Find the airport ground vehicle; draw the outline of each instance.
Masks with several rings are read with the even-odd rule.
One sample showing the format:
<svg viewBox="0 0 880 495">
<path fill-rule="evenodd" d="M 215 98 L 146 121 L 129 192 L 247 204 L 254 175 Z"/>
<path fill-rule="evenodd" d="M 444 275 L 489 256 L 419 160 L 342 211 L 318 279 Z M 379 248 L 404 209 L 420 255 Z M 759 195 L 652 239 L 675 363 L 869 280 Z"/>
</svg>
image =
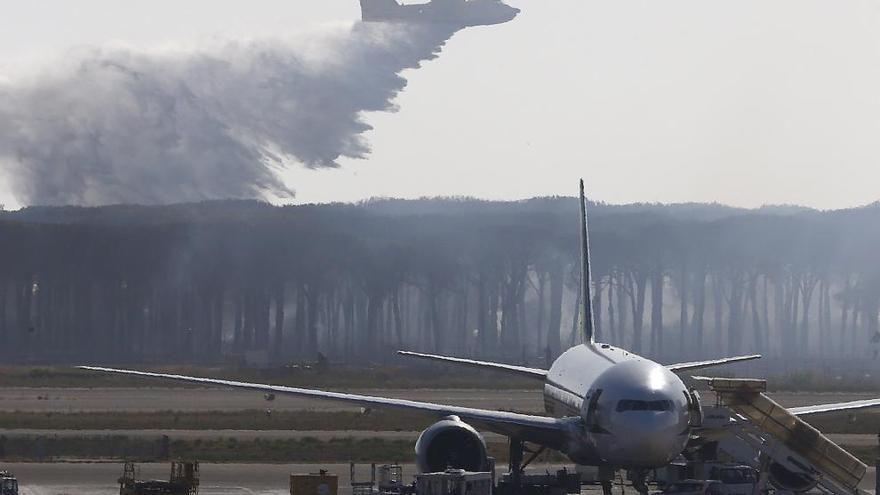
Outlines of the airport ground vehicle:
<svg viewBox="0 0 880 495">
<path fill-rule="evenodd" d="M 719 480 L 695 480 L 691 479 L 678 481 L 671 484 L 665 489 L 661 493 L 665 495 L 723 495 L 722 484 Z"/>
<path fill-rule="evenodd" d="M 759 480 L 757 470 L 745 465 L 728 464 L 728 465 L 713 466 L 709 470 L 709 474 L 708 479 L 717 480 L 721 482 L 722 495 L 754 495 Z"/>
<path fill-rule="evenodd" d="M 12 473 L 4 470 L 5 471 L 0 471 L 0 495 L 18 495 L 19 491 L 18 481 Z"/>
<path fill-rule="evenodd" d="M 120 487 L 120 495 L 197 495 L 199 487 L 199 464 L 195 461 L 174 461 L 171 466 L 171 472 L 169 480 L 138 480 L 136 474 L 136 465 L 132 462 L 125 462 L 123 470 L 123 474 L 118 480 Z"/>
<path fill-rule="evenodd" d="M 709 460 L 707 461 L 692 461 L 684 463 L 675 463 L 655 472 L 655 479 L 660 487 L 668 488 L 676 483 L 693 482 L 700 480 L 712 480 L 721 483 L 719 495 L 753 495 L 757 493 L 759 488 L 759 472 L 750 466 L 721 460 Z"/>
</svg>

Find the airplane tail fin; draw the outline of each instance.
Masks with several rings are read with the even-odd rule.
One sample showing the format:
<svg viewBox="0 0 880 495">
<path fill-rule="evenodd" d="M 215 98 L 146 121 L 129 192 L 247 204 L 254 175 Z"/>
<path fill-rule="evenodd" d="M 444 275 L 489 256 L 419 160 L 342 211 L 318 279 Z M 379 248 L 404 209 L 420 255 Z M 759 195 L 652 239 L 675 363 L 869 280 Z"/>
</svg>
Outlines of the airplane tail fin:
<svg viewBox="0 0 880 495">
<path fill-rule="evenodd" d="M 594 323 L 592 303 L 591 268 L 590 262 L 589 237 L 586 206 L 586 202 L 584 190 L 584 182 L 582 178 L 580 181 L 580 194 L 579 199 L 580 203 L 581 245 L 581 277 L 582 291 L 581 306 L 579 309 L 580 323 L 580 327 L 586 343 L 594 343 Z"/>
</svg>

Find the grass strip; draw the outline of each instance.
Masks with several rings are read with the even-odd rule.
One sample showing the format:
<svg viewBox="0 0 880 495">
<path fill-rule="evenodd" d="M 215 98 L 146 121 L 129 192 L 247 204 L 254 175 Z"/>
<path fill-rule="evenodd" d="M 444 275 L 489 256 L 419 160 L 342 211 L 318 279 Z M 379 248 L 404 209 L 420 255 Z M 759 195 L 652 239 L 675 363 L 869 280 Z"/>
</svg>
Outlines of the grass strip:
<svg viewBox="0 0 880 495">
<path fill-rule="evenodd" d="M 134 460 L 140 462 L 164 461 L 170 459 L 193 459 L 205 462 L 259 462 L 282 463 L 347 462 L 391 462 L 406 463 L 414 461 L 414 443 L 406 440 L 390 440 L 375 438 L 357 439 L 344 437 L 324 440 L 309 437 L 296 439 L 256 439 L 242 440 L 231 438 L 170 440 L 166 438 L 147 439 L 118 435 L 102 435 L 75 437 L 59 437 L 48 435 L 0 435 L 0 459 L 6 462 L 54 462 L 71 459 L 84 460 Z M 507 460 L 507 442 L 488 442 L 489 454 L 501 463 Z M 563 457 L 554 451 L 542 455 L 541 460 L 552 462 L 562 461 Z"/>
<path fill-rule="evenodd" d="M 355 412 L 335 411 L 269 411 L 272 403 L 267 403 L 267 409 L 260 410 L 188 412 L 174 411 L 132 412 L 0 412 L 0 425 L 4 429 L 87 430 L 140 430 L 147 429 L 170 430 L 284 430 L 307 431 L 418 431 L 428 426 L 433 419 L 421 414 L 397 410 L 375 410 L 366 415 Z"/>
</svg>

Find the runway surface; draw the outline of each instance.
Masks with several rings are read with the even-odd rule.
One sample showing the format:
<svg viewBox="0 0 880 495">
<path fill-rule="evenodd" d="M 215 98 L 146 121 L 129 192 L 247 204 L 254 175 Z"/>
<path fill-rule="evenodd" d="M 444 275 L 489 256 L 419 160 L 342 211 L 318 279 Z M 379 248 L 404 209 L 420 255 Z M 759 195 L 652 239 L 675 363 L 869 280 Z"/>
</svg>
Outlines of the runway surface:
<svg viewBox="0 0 880 495">
<path fill-rule="evenodd" d="M 0 393 L 0 411 L 78 412 L 113 411 L 229 411 L 270 408 L 277 410 L 358 411 L 359 407 L 331 401 L 279 396 L 272 402 L 265 401 L 261 392 L 223 389 L 143 388 L 1 388 Z M 542 390 L 422 389 L 375 389 L 352 391 L 359 394 L 407 399 L 453 405 L 495 409 L 538 412 L 543 410 Z M 872 398 L 880 394 L 856 393 L 779 393 L 770 395 L 783 405 L 789 407 Z M 705 394 L 709 402 L 711 394 Z"/>
<path fill-rule="evenodd" d="M 115 411 L 229 411 L 270 408 L 274 410 L 358 411 L 359 407 L 331 401 L 289 397 L 280 395 L 272 402 L 265 401 L 261 392 L 223 389 L 143 388 L 97 388 L 93 389 L 71 388 L 0 388 L 0 411 L 76 412 Z M 358 394 L 407 399 L 472 407 L 489 407 L 495 409 L 538 411 L 544 408 L 540 390 L 422 390 L 379 389 L 375 390 L 356 390 Z"/>
</svg>

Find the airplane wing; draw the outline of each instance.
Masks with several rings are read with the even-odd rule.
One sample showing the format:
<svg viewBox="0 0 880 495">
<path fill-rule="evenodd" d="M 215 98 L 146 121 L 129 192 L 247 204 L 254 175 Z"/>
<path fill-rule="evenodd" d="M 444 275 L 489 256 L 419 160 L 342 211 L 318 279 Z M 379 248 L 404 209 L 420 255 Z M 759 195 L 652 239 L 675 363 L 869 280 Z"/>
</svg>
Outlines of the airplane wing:
<svg viewBox="0 0 880 495">
<path fill-rule="evenodd" d="M 820 415 L 848 412 L 867 412 L 873 409 L 880 409 L 880 399 L 867 399 L 848 402 L 807 406 L 788 408 L 789 412 L 796 416 L 802 417 L 806 416 L 813 417 Z"/>
<path fill-rule="evenodd" d="M 713 360 L 690 362 L 666 365 L 666 368 L 676 373 L 678 373 L 706 368 L 718 366 L 733 363 L 747 361 L 761 358 L 761 355 L 755 354 L 757 355 L 749 355 L 732 357 Z"/>
<path fill-rule="evenodd" d="M 545 370 L 492 362 L 479 361 L 475 360 L 420 353 L 408 351 L 398 351 L 398 355 L 413 357 L 421 359 L 438 361 L 463 365 L 483 369 L 491 369 L 515 374 L 526 377 L 540 380 L 544 380 L 549 372 Z"/>
<path fill-rule="evenodd" d="M 571 433 L 580 425 L 580 418 L 553 418 L 542 416 L 445 405 L 414 401 L 317 390 L 216 379 L 88 366 L 77 366 L 78 369 L 102 372 L 166 379 L 195 384 L 219 386 L 345 402 L 370 407 L 397 408 L 420 412 L 436 417 L 455 415 L 477 428 L 539 444 L 565 452 Z"/>
</svg>

